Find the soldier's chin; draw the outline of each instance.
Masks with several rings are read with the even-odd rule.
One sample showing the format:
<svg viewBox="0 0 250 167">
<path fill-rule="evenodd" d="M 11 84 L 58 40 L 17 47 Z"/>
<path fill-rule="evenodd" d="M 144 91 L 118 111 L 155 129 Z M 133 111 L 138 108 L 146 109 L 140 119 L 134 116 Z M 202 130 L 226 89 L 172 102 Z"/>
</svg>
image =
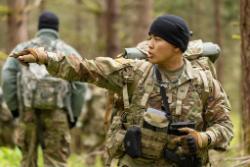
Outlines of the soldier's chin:
<svg viewBox="0 0 250 167">
<path fill-rule="evenodd" d="M 154 64 L 158 63 L 152 58 L 147 57 L 149 58 L 147 58 L 148 62 L 149 62 L 153 64 Z"/>
</svg>

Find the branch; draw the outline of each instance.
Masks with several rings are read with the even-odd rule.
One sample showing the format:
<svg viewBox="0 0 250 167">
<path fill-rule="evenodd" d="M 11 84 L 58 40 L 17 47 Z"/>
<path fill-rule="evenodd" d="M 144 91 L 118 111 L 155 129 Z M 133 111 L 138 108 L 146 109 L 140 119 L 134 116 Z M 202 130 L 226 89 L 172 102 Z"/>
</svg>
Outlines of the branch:
<svg viewBox="0 0 250 167">
<path fill-rule="evenodd" d="M 41 3 L 43 0 L 34 0 L 36 1 L 32 4 L 26 6 L 24 10 L 25 13 L 29 13 L 32 9 L 39 7 Z"/>
<path fill-rule="evenodd" d="M 99 14 L 103 12 L 104 10 L 104 4 L 103 6 L 102 2 L 98 1 L 87 0 L 83 0 L 83 6 L 84 6 L 86 10 L 90 12 L 98 15 Z"/>
</svg>

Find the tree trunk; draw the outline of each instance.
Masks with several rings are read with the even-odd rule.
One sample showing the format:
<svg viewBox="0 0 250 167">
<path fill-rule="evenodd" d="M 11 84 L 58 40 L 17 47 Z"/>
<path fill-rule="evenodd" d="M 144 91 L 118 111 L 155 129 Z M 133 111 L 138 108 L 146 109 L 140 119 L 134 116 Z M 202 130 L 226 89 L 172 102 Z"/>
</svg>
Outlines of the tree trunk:
<svg viewBox="0 0 250 167">
<path fill-rule="evenodd" d="M 222 41 L 221 24 L 221 11 L 220 13 L 221 5 L 221 0 L 214 0 L 214 11 L 215 31 L 214 36 L 215 34 L 215 42 L 220 46 L 222 51 L 223 51 L 222 46 Z M 216 67 L 218 79 L 219 80 L 222 82 L 223 82 L 223 75 L 224 63 L 222 57 L 220 57 L 217 61 Z"/>
<path fill-rule="evenodd" d="M 41 0 L 41 2 L 40 7 L 39 7 L 41 12 L 45 11 L 46 9 L 47 4 L 47 0 Z"/>
<path fill-rule="evenodd" d="M 153 9 L 153 0 L 145 0 L 141 1 L 135 1 L 135 13 L 136 17 L 134 25 L 135 26 L 134 28 L 133 43 L 136 44 L 144 40 L 145 40 L 148 35 L 149 26 L 151 22 Z"/>
<path fill-rule="evenodd" d="M 192 33 L 194 30 L 194 26 L 195 28 L 196 22 L 198 20 L 195 20 L 194 13 L 193 11 L 192 13 L 188 14 L 188 15 L 187 19 L 190 30 Z M 196 0 L 190 0 L 189 3 L 190 9 L 194 11 L 195 9 L 195 3 L 197 2 L 193 2 Z"/>
<path fill-rule="evenodd" d="M 7 31 L 8 37 L 8 51 L 10 51 L 19 43 L 24 41 L 28 39 L 27 24 L 27 14 L 24 10 L 26 6 L 26 0 L 9 0 L 7 1 L 10 11 L 8 15 L 8 33 Z"/>
<path fill-rule="evenodd" d="M 250 0 L 240 0 L 240 19 L 241 39 L 241 48 L 242 78 L 242 87 L 243 91 L 242 108 L 243 131 L 244 147 L 247 155 L 249 155 L 250 153 L 250 126 L 249 122 L 250 118 L 250 20 L 249 22 L 250 14 Z"/>
<path fill-rule="evenodd" d="M 97 45 L 98 51 L 101 53 L 105 52 L 105 50 L 107 46 L 106 42 L 107 36 L 106 31 L 107 33 L 107 4 L 104 3 L 107 1 L 103 0 L 101 1 L 99 0 L 99 11 L 95 13 L 96 24 L 97 30 L 97 39 L 98 37 Z"/>
<path fill-rule="evenodd" d="M 83 34 L 82 33 L 83 26 L 82 22 L 83 24 L 82 12 L 81 14 L 82 6 L 82 0 L 75 0 L 75 5 L 76 7 L 74 13 L 75 11 L 75 37 L 76 45 L 75 47 L 78 52 L 82 54 L 81 55 L 83 54 L 83 48 L 80 40 L 79 39 L 79 35 Z"/>
<path fill-rule="evenodd" d="M 118 30 L 117 23 L 119 15 L 119 5 L 118 0 L 109 0 L 105 1 L 107 2 L 107 36 L 106 40 L 107 48 L 106 55 L 109 57 L 115 57 L 120 51 L 120 44 L 118 36 Z"/>
<path fill-rule="evenodd" d="M 193 31 L 194 36 L 197 37 L 201 37 L 202 35 L 202 31 L 201 33 L 203 22 L 204 24 L 203 20 L 204 21 L 202 17 L 203 16 L 202 9 L 203 2 L 201 1 L 195 1 L 195 6 L 194 4 L 195 8 L 195 15 L 194 19 L 196 20 L 195 31 Z"/>
</svg>

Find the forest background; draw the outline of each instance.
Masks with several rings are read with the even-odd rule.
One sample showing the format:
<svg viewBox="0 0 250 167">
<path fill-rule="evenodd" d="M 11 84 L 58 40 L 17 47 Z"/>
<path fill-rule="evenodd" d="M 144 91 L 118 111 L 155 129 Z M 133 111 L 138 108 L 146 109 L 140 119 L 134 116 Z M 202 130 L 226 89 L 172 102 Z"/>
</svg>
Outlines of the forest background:
<svg viewBox="0 0 250 167">
<path fill-rule="evenodd" d="M 37 19 L 40 13 L 45 10 L 52 11 L 58 15 L 60 19 L 60 37 L 79 51 L 82 56 L 91 59 L 100 56 L 108 56 L 113 57 L 122 51 L 123 48 L 135 46 L 139 42 L 147 38 L 148 27 L 153 19 L 157 16 L 167 13 L 175 14 L 184 18 L 188 23 L 193 33 L 192 39 L 201 39 L 205 42 L 209 41 L 219 44 L 222 50 L 219 60 L 216 64 L 218 73 L 218 77 L 229 96 L 232 106 L 232 119 L 234 123 L 235 136 L 230 147 L 229 152 L 221 154 L 214 154 L 214 160 L 220 162 L 223 158 L 223 162 L 236 165 L 242 163 L 242 156 L 244 156 L 244 147 L 240 144 L 243 139 L 242 123 L 241 118 L 242 109 L 241 86 L 241 56 L 240 19 L 240 1 L 236 0 L 204 0 L 200 1 L 196 0 L 96 0 L 6 0 L 0 0 L 0 56 L 2 65 L 11 49 L 18 43 L 34 37 L 37 30 Z M 11 166 L 18 166 L 21 155 L 18 149 L 10 150 L 7 147 L 0 149 L 0 166 L 4 163 Z M 70 164 L 71 167 L 76 167 L 80 157 L 71 157 Z M 243 160 L 249 162 L 247 155 Z"/>
</svg>

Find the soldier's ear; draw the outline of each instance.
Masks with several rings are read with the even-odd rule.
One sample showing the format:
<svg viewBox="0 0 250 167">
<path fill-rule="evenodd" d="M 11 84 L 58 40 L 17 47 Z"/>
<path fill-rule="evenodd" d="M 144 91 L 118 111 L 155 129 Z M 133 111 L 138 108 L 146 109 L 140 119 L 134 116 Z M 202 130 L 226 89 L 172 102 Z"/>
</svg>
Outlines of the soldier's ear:
<svg viewBox="0 0 250 167">
<path fill-rule="evenodd" d="M 183 52 L 179 49 L 181 48 L 175 47 L 174 50 L 174 52 L 178 53 L 182 53 Z"/>
</svg>

